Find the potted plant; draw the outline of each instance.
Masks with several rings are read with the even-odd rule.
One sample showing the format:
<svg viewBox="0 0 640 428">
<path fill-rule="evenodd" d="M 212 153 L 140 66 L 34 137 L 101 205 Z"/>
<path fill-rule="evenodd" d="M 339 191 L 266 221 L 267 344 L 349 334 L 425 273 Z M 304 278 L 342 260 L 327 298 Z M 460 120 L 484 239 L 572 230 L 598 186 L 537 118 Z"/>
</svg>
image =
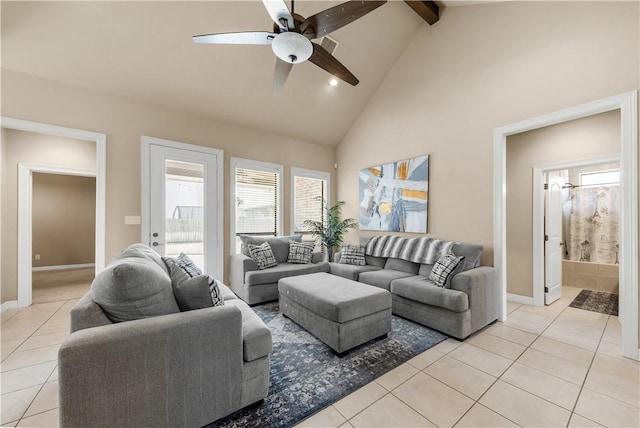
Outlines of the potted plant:
<svg viewBox="0 0 640 428">
<path fill-rule="evenodd" d="M 327 202 L 323 200 L 323 204 L 326 214 L 326 221 L 305 220 L 303 224 L 307 231 L 311 232 L 319 243 L 327 250 L 328 260 L 333 261 L 334 248 L 342 245 L 343 239 L 347 230 L 357 228 L 357 220 L 350 218 L 344 220 L 340 220 L 341 210 L 346 201 L 337 201 L 332 207 L 328 208 Z"/>
</svg>

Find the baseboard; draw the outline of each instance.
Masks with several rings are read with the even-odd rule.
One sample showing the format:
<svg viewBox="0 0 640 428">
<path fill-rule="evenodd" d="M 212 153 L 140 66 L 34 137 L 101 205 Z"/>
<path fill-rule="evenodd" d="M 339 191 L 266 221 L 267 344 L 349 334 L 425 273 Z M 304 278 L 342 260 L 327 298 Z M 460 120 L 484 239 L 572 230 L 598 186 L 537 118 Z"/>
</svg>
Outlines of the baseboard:
<svg viewBox="0 0 640 428">
<path fill-rule="evenodd" d="M 9 301 L 5 302 L 0 305 L 0 313 L 4 313 L 7 310 L 13 309 L 17 309 L 18 307 L 18 301 L 16 300 L 12 300 L 14 301 Z"/>
<path fill-rule="evenodd" d="M 53 266 L 48 266 L 34 267 L 33 266 L 32 271 L 41 271 L 60 270 L 77 269 L 81 269 L 95 267 L 95 263 L 88 263 L 86 264 L 61 265 Z"/>
<path fill-rule="evenodd" d="M 511 302 L 529 305 L 534 305 L 534 301 L 533 297 L 519 295 L 507 293 L 507 301 L 511 301 Z"/>
</svg>

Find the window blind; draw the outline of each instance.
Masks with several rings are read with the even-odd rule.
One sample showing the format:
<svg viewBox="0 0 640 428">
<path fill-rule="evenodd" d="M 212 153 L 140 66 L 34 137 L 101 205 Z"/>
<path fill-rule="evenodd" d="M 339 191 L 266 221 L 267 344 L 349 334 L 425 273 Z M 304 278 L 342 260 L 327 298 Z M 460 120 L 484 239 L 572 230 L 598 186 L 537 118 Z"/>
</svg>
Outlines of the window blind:
<svg viewBox="0 0 640 428">
<path fill-rule="evenodd" d="M 236 235 L 273 236 L 278 235 L 278 217 L 279 173 L 238 167 L 235 170 L 236 186 L 235 190 L 236 198 Z"/>
</svg>

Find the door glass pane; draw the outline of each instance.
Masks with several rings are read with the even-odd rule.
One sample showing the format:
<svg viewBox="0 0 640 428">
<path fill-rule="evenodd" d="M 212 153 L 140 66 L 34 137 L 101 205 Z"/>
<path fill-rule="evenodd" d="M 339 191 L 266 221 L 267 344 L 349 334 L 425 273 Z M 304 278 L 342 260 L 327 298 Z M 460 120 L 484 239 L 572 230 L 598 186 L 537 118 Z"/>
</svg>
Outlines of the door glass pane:
<svg viewBox="0 0 640 428">
<path fill-rule="evenodd" d="M 165 256 L 174 257 L 182 253 L 188 255 L 196 264 L 199 268 L 204 269 L 204 165 L 200 164 L 170 160 L 165 160 Z"/>
</svg>

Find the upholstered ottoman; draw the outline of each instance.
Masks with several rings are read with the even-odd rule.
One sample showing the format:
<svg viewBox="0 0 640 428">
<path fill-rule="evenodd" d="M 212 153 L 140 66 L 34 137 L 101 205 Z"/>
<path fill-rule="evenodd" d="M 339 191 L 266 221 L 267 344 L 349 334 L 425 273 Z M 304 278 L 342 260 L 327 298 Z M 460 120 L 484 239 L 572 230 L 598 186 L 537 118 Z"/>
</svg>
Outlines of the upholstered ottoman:
<svg viewBox="0 0 640 428">
<path fill-rule="evenodd" d="M 391 329 L 391 294 L 386 290 L 357 282 L 327 273 L 315 273 L 280 279 L 278 284 L 280 309 L 284 316 L 290 318 L 333 349 L 340 357 L 349 350 L 370 340 L 386 335 Z"/>
</svg>

